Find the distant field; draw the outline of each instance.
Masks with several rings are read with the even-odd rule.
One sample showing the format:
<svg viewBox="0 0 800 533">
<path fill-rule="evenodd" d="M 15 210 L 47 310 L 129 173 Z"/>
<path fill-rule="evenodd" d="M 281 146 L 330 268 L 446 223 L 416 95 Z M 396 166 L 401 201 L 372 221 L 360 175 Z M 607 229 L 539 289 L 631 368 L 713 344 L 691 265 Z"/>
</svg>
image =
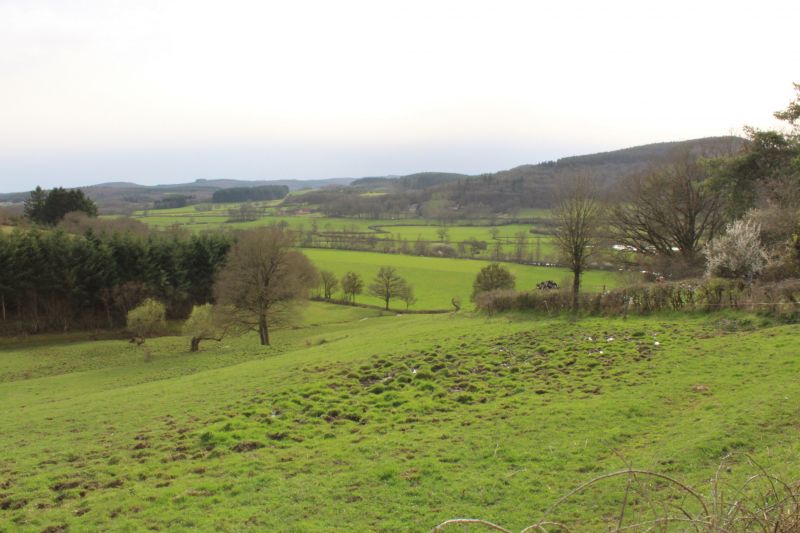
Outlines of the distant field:
<svg viewBox="0 0 800 533">
<path fill-rule="evenodd" d="M 449 309 L 452 296 L 459 296 L 465 306 L 472 307 L 469 303 L 473 282 L 479 270 L 490 263 L 484 261 L 410 256 L 402 255 L 320 249 L 307 249 L 303 251 L 319 269 L 329 270 L 340 276 L 351 270 L 361 275 L 367 285 L 382 265 L 392 266 L 414 286 L 418 302 L 412 309 Z M 518 289 L 533 289 L 538 282 L 551 279 L 560 283 L 571 275 L 566 269 L 505 264 L 515 276 Z M 600 290 L 603 286 L 614 287 L 621 281 L 615 272 L 588 271 L 584 279 L 584 287 L 588 290 Z M 378 300 L 365 294 L 358 297 L 357 301 L 378 305 L 382 303 Z M 398 300 L 391 307 L 403 310 L 404 304 Z"/>
<path fill-rule="evenodd" d="M 512 241 L 519 234 L 524 234 L 528 239 L 525 257 L 530 260 L 545 261 L 554 261 L 557 254 L 551 235 L 542 233 L 543 229 L 526 224 L 475 225 L 481 221 L 457 222 L 443 226 L 447 229 L 446 242 L 442 243 L 439 234 L 442 224 L 438 221 L 419 219 L 409 219 L 391 220 L 326 217 L 315 214 L 289 216 L 270 214 L 254 221 L 229 223 L 228 209 L 237 208 L 241 204 L 210 204 L 214 208 L 210 211 L 194 211 L 195 206 L 172 209 L 143 211 L 137 212 L 134 217 L 147 224 L 159 227 L 180 226 L 191 231 L 207 231 L 219 228 L 230 229 L 249 229 L 278 223 L 282 223 L 295 230 L 311 231 L 314 227 L 320 233 L 345 231 L 372 235 L 379 239 L 407 240 L 410 244 L 419 239 L 435 244 L 446 244 L 458 248 L 458 243 L 472 239 L 486 242 L 487 249 L 478 253 L 477 257 L 490 260 L 496 243 L 500 242 L 500 250 L 508 256 L 513 256 L 516 248 Z M 535 210 L 536 215 L 546 214 L 547 210 Z M 492 235 L 496 230 L 497 240 Z M 525 216 L 534 215 L 532 211 Z"/>
<path fill-rule="evenodd" d="M 426 240 L 439 241 L 439 231 L 445 228 L 449 241 L 461 241 L 473 238 L 489 242 L 493 241 L 492 229 L 496 229 L 498 237 L 505 238 L 511 238 L 520 233 L 524 233 L 530 239 L 536 237 L 530 233 L 532 225 L 515 224 L 492 226 L 483 226 L 451 225 L 443 226 L 434 224 L 425 226 L 421 225 L 401 225 L 387 224 L 379 226 L 381 230 L 408 239 L 415 239 L 419 236 Z"/>
<path fill-rule="evenodd" d="M 230 218 L 226 215 L 199 214 L 195 215 L 180 216 L 176 215 L 151 215 L 144 218 L 140 218 L 139 220 L 149 225 L 159 227 L 168 227 L 176 225 L 184 226 L 188 229 L 201 230 L 219 228 Z"/>
<path fill-rule="evenodd" d="M 254 221 L 246 222 L 228 223 L 229 217 L 226 208 L 211 211 L 194 213 L 170 210 L 154 210 L 145 215 L 141 212 L 133 216 L 144 223 L 161 226 L 178 224 L 184 226 L 188 229 L 203 230 L 213 229 L 213 227 L 238 228 L 248 228 L 265 226 L 278 223 L 285 223 L 292 229 L 309 229 L 316 223 L 320 231 L 335 231 L 346 230 L 370 232 L 370 226 L 388 222 L 379 220 L 324 217 L 316 215 L 299 215 L 289 216 L 269 215 Z"/>
<path fill-rule="evenodd" d="M 519 234 L 523 234 L 527 240 L 527 248 L 532 256 L 538 244 L 540 255 L 540 260 L 544 261 L 553 259 L 558 253 L 551 234 L 532 233 L 533 226 L 520 224 L 510 224 L 494 226 L 446 226 L 447 236 L 447 244 L 456 247 L 457 243 L 474 239 L 487 243 L 487 249 L 479 255 L 484 258 L 488 258 L 496 241 L 492 234 L 493 230 L 497 232 L 497 237 L 500 242 L 503 253 L 510 255 L 514 253 L 515 247 L 514 240 Z M 439 225 L 417 226 L 406 226 L 384 225 L 378 229 L 388 232 L 394 240 L 400 238 L 410 241 L 414 241 L 419 238 L 429 241 L 440 241 L 439 231 L 443 228 Z"/>
<path fill-rule="evenodd" d="M 747 453 L 772 473 L 792 483 L 800 478 L 800 440 L 796 400 L 800 394 L 797 326 L 775 324 L 756 316 L 734 313 L 570 320 L 521 315 L 492 318 L 466 314 L 381 316 L 374 310 L 311 303 L 295 328 L 275 331 L 273 348 L 259 347 L 254 336 L 202 344 L 200 353 L 189 354 L 187 337 L 153 338 L 140 348 L 121 340 L 88 341 L 75 334 L 0 340 L 0 530 L 12 532 L 159 531 L 425 532 L 448 517 L 482 517 L 517 531 L 539 519 L 558 498 L 588 479 L 631 465 L 668 474 L 709 495 L 715 474 L 732 502 L 737 488 L 759 471 L 741 455 L 734 455 L 724 470 L 717 466 L 731 452 Z M 625 479 L 598 484 L 545 516 L 568 524 L 572 531 L 607 531 L 616 526 L 625 496 Z M 626 520 L 649 508 L 674 504 L 693 509 L 693 501 L 655 483 L 645 498 L 627 498 Z"/>
</svg>

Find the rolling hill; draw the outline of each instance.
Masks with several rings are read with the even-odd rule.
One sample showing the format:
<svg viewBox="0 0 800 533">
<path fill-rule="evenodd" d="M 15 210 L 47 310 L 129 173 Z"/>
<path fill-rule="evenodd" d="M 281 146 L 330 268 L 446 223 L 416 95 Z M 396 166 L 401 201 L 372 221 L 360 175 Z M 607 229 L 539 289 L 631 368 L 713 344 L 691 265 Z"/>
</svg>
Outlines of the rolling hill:
<svg viewBox="0 0 800 533">
<path fill-rule="evenodd" d="M 231 179 L 196 180 L 188 183 L 147 186 L 123 181 L 102 183 L 83 187 L 84 192 L 96 202 L 104 213 L 129 213 L 135 210 L 151 208 L 156 201 L 175 195 L 190 196 L 190 203 L 208 202 L 214 191 L 227 188 L 266 185 L 287 185 L 292 192 L 303 189 L 324 189 L 327 194 L 312 197 L 316 203 L 340 203 L 348 196 L 371 193 L 393 196 L 403 195 L 393 203 L 407 209 L 435 196 L 449 199 L 453 204 L 461 206 L 477 206 L 481 211 L 500 212 L 526 207 L 546 207 L 549 202 L 552 185 L 565 175 L 580 172 L 592 175 L 603 187 L 613 187 L 620 178 L 666 162 L 675 152 L 685 152 L 699 156 L 710 156 L 734 152 L 740 149 L 746 140 L 729 136 L 650 144 L 607 152 L 566 157 L 557 160 L 525 165 L 478 176 L 441 172 L 424 172 L 401 176 L 383 176 L 360 178 L 336 178 L 312 180 L 287 179 L 250 181 Z M 28 195 L 24 192 L 0 194 L 0 203 L 22 202 Z M 373 202 L 387 202 L 384 198 Z"/>
</svg>

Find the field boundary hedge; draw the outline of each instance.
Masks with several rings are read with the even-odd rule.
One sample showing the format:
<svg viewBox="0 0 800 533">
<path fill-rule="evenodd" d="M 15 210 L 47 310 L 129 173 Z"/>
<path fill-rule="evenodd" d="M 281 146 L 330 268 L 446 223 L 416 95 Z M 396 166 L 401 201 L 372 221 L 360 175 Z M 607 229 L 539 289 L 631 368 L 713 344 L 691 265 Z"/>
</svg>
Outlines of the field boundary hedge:
<svg viewBox="0 0 800 533">
<path fill-rule="evenodd" d="M 387 311 L 384 307 L 377 305 L 351 302 L 339 299 L 327 299 L 317 296 L 312 296 L 309 300 L 343 306 L 356 307 L 379 310 L 382 311 Z M 444 314 L 453 312 L 453 309 L 443 309 L 421 310 L 407 309 L 403 310 L 393 309 L 389 309 L 388 312 L 391 312 L 401 314 Z"/>
<path fill-rule="evenodd" d="M 600 293 L 582 293 L 579 298 L 581 311 L 588 314 L 615 316 L 630 314 L 645 314 L 664 311 L 715 311 L 725 309 L 747 310 L 794 319 L 800 318 L 800 279 L 769 283 L 747 283 L 737 280 L 706 279 L 634 285 Z M 561 313 L 571 311 L 572 295 L 568 289 L 551 290 L 511 291 L 507 290 L 486 292 L 477 296 L 476 305 L 479 310 L 490 313 L 509 311 L 526 311 L 530 310 L 548 313 Z"/>
</svg>

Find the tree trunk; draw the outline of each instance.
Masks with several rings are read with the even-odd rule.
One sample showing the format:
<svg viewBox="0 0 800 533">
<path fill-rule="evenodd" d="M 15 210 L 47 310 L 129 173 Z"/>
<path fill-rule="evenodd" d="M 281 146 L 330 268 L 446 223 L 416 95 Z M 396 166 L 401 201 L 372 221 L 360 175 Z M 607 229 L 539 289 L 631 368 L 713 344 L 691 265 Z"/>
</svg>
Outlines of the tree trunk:
<svg viewBox="0 0 800 533">
<path fill-rule="evenodd" d="M 573 313 L 577 313 L 579 309 L 579 300 L 580 284 L 581 270 L 575 270 L 574 273 L 573 283 L 572 290 L 572 309 Z"/>
<path fill-rule="evenodd" d="M 199 351 L 199 347 L 201 340 L 200 338 L 196 337 L 192 337 L 190 350 L 191 352 L 195 352 Z"/>
<path fill-rule="evenodd" d="M 4 294 L 0 296 L 0 302 L 2 305 L 2 320 L 6 322 L 6 311 L 5 298 Z"/>
<path fill-rule="evenodd" d="M 111 313 L 110 305 L 107 299 L 104 302 L 105 311 L 109 330 L 110 329 L 113 329 L 113 321 Z"/>
<path fill-rule="evenodd" d="M 260 342 L 262 346 L 269 346 L 270 344 L 268 326 L 266 314 L 262 313 L 259 319 L 259 330 Z"/>
<path fill-rule="evenodd" d="M 33 333 L 38 333 L 40 328 L 39 325 L 38 299 L 38 293 L 35 291 L 33 291 L 31 299 L 33 315 Z"/>
<path fill-rule="evenodd" d="M 385 298 L 385 310 L 389 311 L 389 304 L 390 298 L 386 297 L 388 298 Z"/>
</svg>

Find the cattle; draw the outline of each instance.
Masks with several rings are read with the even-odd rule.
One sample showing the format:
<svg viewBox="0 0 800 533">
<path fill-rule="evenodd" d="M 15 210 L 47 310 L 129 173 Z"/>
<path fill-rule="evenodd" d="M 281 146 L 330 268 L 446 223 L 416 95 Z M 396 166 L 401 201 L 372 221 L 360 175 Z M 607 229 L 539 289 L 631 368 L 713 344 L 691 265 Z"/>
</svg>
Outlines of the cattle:
<svg viewBox="0 0 800 533">
<path fill-rule="evenodd" d="M 549 280 L 538 283 L 536 287 L 540 290 L 548 290 L 557 289 L 559 288 L 557 283 L 551 280 Z"/>
</svg>

